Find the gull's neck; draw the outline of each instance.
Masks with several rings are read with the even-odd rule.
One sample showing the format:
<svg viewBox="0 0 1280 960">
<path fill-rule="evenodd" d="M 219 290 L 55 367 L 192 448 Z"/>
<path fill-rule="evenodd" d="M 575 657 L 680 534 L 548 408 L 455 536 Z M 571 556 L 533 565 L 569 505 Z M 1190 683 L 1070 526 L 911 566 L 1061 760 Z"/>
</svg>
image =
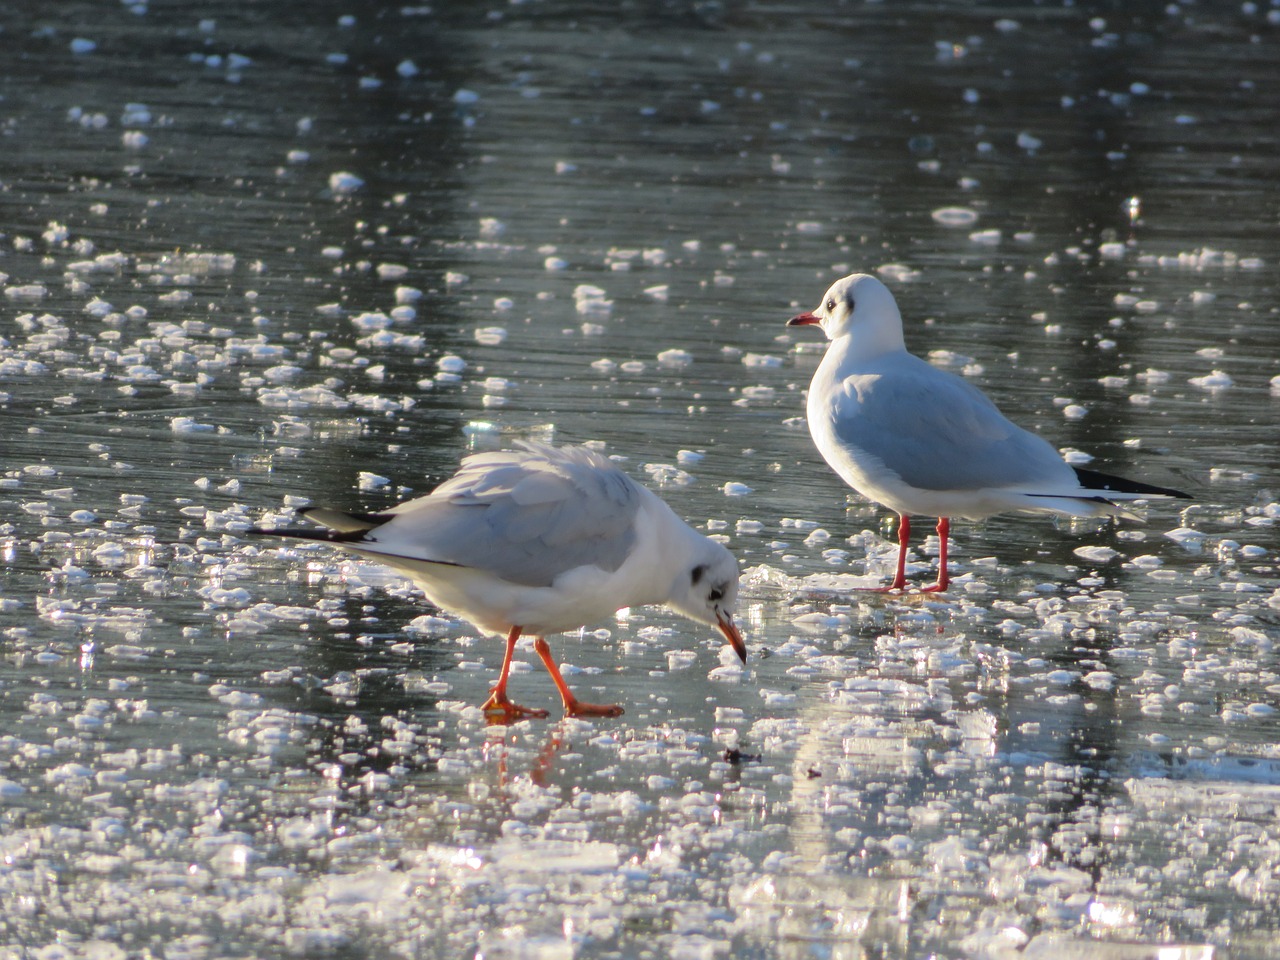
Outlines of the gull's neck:
<svg viewBox="0 0 1280 960">
<path fill-rule="evenodd" d="M 623 568 L 634 565 L 633 584 L 637 596 L 643 598 L 633 601 L 632 605 L 665 604 L 671 597 L 672 587 L 677 571 L 672 565 L 672 559 L 693 553 L 703 537 L 678 518 L 667 503 L 642 486 L 646 494 L 636 521 L 638 539 L 635 550 Z"/>
<path fill-rule="evenodd" d="M 822 364 L 839 368 L 869 362 L 890 354 L 902 353 L 906 350 L 900 321 L 857 325 L 842 335 L 831 340 Z"/>
</svg>

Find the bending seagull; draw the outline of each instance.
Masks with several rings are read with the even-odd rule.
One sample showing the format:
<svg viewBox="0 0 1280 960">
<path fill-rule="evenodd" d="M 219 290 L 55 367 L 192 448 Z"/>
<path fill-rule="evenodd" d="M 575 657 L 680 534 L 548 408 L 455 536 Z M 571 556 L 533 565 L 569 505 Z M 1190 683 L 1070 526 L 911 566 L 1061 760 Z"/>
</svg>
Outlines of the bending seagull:
<svg viewBox="0 0 1280 960">
<path fill-rule="evenodd" d="M 941 545 L 938 578 L 926 591 L 947 590 L 949 518 L 981 519 L 1005 511 L 1058 513 L 1084 517 L 1113 515 L 1134 518 L 1119 505 L 1135 499 L 1189 497 L 1186 493 L 1071 467 L 1048 442 L 1008 421 L 985 395 L 969 383 L 906 352 L 900 313 L 890 290 L 875 277 L 857 273 L 833 283 L 816 309 L 791 318 L 787 326 L 820 325 L 831 342 L 812 380 L 807 399 L 807 423 L 818 450 L 838 475 L 861 494 L 899 514 L 897 573 L 886 590 L 904 589 L 911 514 L 937 517 Z"/>
<path fill-rule="evenodd" d="M 465 618 L 481 631 L 507 637 L 500 675 L 483 710 L 505 721 L 527 716 L 547 716 L 546 711 L 518 706 L 507 697 L 508 677 L 517 640 L 524 633 L 536 635 L 535 649 L 560 693 L 566 716 L 619 716 L 621 706 L 585 703 L 573 696 L 552 657 L 544 635 L 568 631 L 600 620 L 629 605 L 664 604 L 692 619 L 718 628 L 745 664 L 747 648 L 732 618 L 738 591 L 738 566 L 728 549 L 689 528 L 659 497 L 627 476 L 606 457 L 585 447 L 556 447 L 532 442 L 517 442 L 518 450 L 475 454 L 464 459 L 458 472 L 428 495 L 371 515 L 310 508 L 301 515 L 329 529 L 271 529 L 254 533 L 321 541 L 382 563 L 410 577 L 436 606 Z"/>
</svg>

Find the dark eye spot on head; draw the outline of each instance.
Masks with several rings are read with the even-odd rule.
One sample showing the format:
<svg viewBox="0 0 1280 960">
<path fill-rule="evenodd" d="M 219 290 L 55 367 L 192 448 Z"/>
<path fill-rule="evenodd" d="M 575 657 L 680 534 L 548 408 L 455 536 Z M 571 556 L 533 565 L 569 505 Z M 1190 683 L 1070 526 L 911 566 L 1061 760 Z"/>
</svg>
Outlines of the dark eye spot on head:
<svg viewBox="0 0 1280 960">
<path fill-rule="evenodd" d="M 707 569 L 706 565 L 698 565 L 693 568 L 691 572 L 691 582 L 693 585 L 697 585 L 705 574 Z"/>
<path fill-rule="evenodd" d="M 834 311 L 836 307 L 836 302 L 833 298 L 829 298 L 825 306 L 826 310 L 830 311 Z"/>
</svg>

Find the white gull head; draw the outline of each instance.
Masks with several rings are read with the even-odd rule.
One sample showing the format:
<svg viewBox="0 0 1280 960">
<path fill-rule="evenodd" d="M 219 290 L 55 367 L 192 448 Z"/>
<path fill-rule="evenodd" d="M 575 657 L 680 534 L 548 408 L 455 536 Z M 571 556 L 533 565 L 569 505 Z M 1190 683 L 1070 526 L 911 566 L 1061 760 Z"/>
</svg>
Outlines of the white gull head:
<svg viewBox="0 0 1280 960">
<path fill-rule="evenodd" d="M 851 340 L 842 352 L 847 356 L 866 359 L 892 352 L 905 350 L 901 316 L 893 295 L 879 279 L 867 274 L 854 274 L 836 281 L 825 293 L 819 306 L 812 311 L 795 316 L 788 322 L 789 326 L 820 325 L 827 337 L 833 341 L 847 337 Z"/>
</svg>

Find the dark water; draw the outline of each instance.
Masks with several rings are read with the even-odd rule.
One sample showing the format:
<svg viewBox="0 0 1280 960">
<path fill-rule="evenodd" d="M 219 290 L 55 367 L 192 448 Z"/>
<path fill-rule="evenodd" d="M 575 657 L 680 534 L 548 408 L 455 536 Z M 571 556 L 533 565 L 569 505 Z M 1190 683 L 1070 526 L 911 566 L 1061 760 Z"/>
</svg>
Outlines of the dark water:
<svg viewBox="0 0 1280 960">
<path fill-rule="evenodd" d="M 72 4 L 3 14 L 0 91 L 0 810 L 0 945 L 14 957 L 232 957 L 264 954 L 483 957 L 944 956 L 1269 957 L 1277 939 L 1277 579 L 1275 50 L 1280 9 L 1266 4 L 529 4 Z M 374 510 L 431 488 L 467 453 L 524 438 L 602 442 L 694 524 L 724 537 L 743 565 L 751 666 L 734 674 L 710 633 L 662 610 L 640 610 L 554 644 L 583 695 L 626 703 L 622 720 L 485 727 L 478 710 L 500 660 L 500 645 L 434 613 L 408 585 L 322 550 L 284 550 L 240 535 L 301 498 Z M 878 272 L 899 297 L 911 350 L 971 377 L 1014 419 L 1105 469 L 1188 490 L 1196 501 L 1118 526 L 1011 517 L 955 526 L 958 589 L 927 601 L 850 591 L 850 577 L 888 572 L 887 512 L 849 495 L 815 453 L 800 417 L 821 345 L 782 326 L 839 275 Z M 544 677 L 514 673 L 524 703 L 554 706 Z"/>
</svg>

